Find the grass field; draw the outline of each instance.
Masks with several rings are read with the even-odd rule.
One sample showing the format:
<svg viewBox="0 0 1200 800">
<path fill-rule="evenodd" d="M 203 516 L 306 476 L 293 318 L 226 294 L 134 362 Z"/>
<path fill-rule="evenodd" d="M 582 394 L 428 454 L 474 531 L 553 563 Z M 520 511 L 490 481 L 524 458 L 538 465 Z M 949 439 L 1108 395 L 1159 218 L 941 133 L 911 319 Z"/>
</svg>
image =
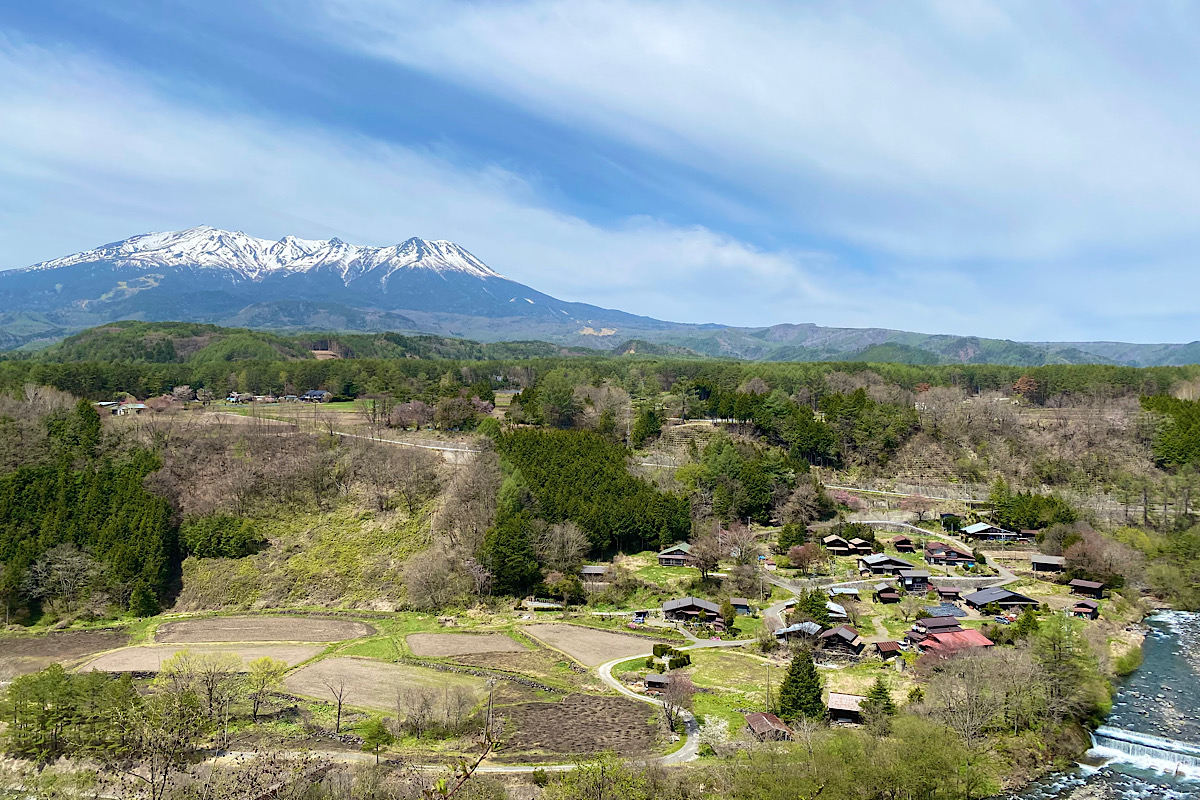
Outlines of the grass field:
<svg viewBox="0 0 1200 800">
<path fill-rule="evenodd" d="M 346 703 L 353 706 L 396 713 L 398 692 L 403 706 L 404 688 L 411 686 L 442 688 L 460 686 L 468 687 L 482 699 L 486 688 L 485 680 L 478 677 L 434 670 L 410 665 L 394 664 L 357 658 L 336 657 L 320 660 L 290 674 L 285 679 L 285 687 L 297 694 L 323 700 L 330 700 L 330 689 L 323 684 L 325 680 L 345 680 L 347 689 Z"/>
<path fill-rule="evenodd" d="M 321 653 L 324 648 L 318 645 L 262 644 L 245 645 L 239 644 L 193 645 L 186 647 L 175 645 L 151 646 L 136 646 L 108 652 L 82 666 L 81 671 L 124 672 L 157 672 L 165 661 L 181 650 L 186 649 L 195 653 L 226 652 L 237 655 L 244 666 L 252 660 L 266 656 L 293 665 L 303 662 Z"/>
</svg>

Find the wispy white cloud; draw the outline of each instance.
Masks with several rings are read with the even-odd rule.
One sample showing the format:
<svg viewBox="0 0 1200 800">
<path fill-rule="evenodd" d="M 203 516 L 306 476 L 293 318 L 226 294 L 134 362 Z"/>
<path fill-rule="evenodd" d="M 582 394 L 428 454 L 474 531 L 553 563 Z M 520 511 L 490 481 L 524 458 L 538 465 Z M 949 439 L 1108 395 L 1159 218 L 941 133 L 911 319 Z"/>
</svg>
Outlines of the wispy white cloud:
<svg viewBox="0 0 1200 800">
<path fill-rule="evenodd" d="M 798 227 L 894 258 L 932 260 L 974 259 L 1059 260 L 1107 248 L 1154 254 L 1196 244 L 1200 225 L 1200 108 L 1195 101 L 1200 62 L 1200 12 L 1184 4 L 995 2 L 979 0 L 933 0 L 923 3 L 758 3 L 538 0 L 525 2 L 439 4 L 314 0 L 317 26 L 350 47 L 504 97 L 555 120 L 592 130 L 716 176 L 763 198 Z"/>
</svg>

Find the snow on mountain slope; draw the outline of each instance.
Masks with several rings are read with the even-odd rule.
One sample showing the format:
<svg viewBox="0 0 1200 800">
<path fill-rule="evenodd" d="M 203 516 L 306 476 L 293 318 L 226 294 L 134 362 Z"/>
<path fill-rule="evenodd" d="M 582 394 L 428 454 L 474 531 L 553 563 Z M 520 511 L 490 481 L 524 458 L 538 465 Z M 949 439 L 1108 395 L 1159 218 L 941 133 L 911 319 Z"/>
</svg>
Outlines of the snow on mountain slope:
<svg viewBox="0 0 1200 800">
<path fill-rule="evenodd" d="M 34 265 L 29 271 L 49 270 L 85 263 L 107 262 L 117 266 L 150 269 L 161 267 L 199 267 L 232 271 L 245 280 L 259 281 L 271 274 L 308 272 L 316 269 L 331 270 L 347 283 L 369 273 L 384 283 L 395 271 L 423 269 L 438 273 L 459 273 L 480 278 L 504 278 L 466 250 L 449 241 L 428 241 L 416 238 L 388 247 L 369 247 L 350 244 L 335 238 L 328 240 L 309 240 L 288 236 L 276 242 L 205 226 L 180 231 L 144 234 L 87 251 Z"/>
</svg>

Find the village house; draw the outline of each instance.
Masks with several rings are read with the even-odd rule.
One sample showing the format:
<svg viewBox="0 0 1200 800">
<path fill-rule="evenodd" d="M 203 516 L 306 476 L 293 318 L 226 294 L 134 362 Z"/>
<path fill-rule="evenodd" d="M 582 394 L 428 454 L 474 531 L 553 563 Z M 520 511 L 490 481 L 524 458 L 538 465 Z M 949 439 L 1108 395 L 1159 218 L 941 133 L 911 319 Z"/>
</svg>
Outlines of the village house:
<svg viewBox="0 0 1200 800">
<path fill-rule="evenodd" d="M 115 413 L 120 416 L 131 415 L 138 415 L 146 411 L 148 407 L 146 404 L 138 402 L 124 402 L 117 406 Z"/>
<path fill-rule="evenodd" d="M 670 685 L 672 678 L 669 674 L 662 674 L 655 672 L 650 672 L 645 675 L 643 681 L 645 687 L 648 693 L 657 693 L 666 690 Z"/>
<path fill-rule="evenodd" d="M 748 731 L 759 741 L 783 741 L 792 739 L 792 730 L 774 714 L 761 712 L 753 712 L 745 715 Z"/>
<path fill-rule="evenodd" d="M 898 552 L 911 553 L 915 553 L 915 545 L 912 539 L 908 536 L 900 535 L 892 538 L 891 543 Z"/>
<path fill-rule="evenodd" d="M 927 591 L 929 587 L 930 572 L 924 570 L 907 569 L 900 571 L 899 576 L 904 589 L 909 592 L 919 593 L 923 593 Z"/>
<path fill-rule="evenodd" d="M 795 640 L 812 640 L 817 638 L 821 634 L 822 628 L 818 623 L 811 621 L 806 621 L 782 628 L 777 629 L 773 632 L 777 642 L 782 643 Z"/>
<path fill-rule="evenodd" d="M 1069 616 L 1093 620 L 1098 620 L 1100 604 L 1093 600 L 1079 600 L 1068 612 Z"/>
<path fill-rule="evenodd" d="M 1068 585 L 1072 594 L 1085 596 L 1097 599 L 1102 599 L 1105 585 L 1100 582 L 1091 581 L 1080 579 L 1070 580 Z"/>
<path fill-rule="evenodd" d="M 891 585 L 885 582 L 880 582 L 873 586 L 875 601 L 884 604 L 891 604 L 900 602 L 900 595 L 897 589 Z"/>
<path fill-rule="evenodd" d="M 1022 594 L 999 587 L 990 587 L 966 595 L 963 599 L 966 604 L 972 608 L 979 610 L 989 605 L 994 604 L 1005 611 L 1026 606 L 1037 607 L 1037 601 Z"/>
<path fill-rule="evenodd" d="M 732 597 L 729 602 L 733 607 L 736 614 L 747 616 L 752 615 L 753 611 L 753 607 L 748 598 Z"/>
<path fill-rule="evenodd" d="M 1033 572 L 1055 573 L 1062 573 L 1065 569 L 1065 558 L 1061 556 L 1056 556 L 1037 554 L 1033 554 L 1030 558 L 1031 568 Z"/>
<path fill-rule="evenodd" d="M 924 558 L 927 563 L 948 567 L 957 566 L 969 568 L 974 566 L 975 558 L 972 553 L 968 553 L 943 542 L 928 542 L 924 548 Z"/>
<path fill-rule="evenodd" d="M 720 607 L 715 603 L 699 598 L 686 597 L 667 601 L 662 604 L 662 611 L 665 619 L 675 621 L 692 621 L 699 618 L 703 614 L 709 621 L 719 619 Z"/>
<path fill-rule="evenodd" d="M 1019 534 L 985 522 L 978 522 L 961 529 L 960 533 L 972 539 L 1003 542 L 1014 542 L 1021 538 Z"/>
<path fill-rule="evenodd" d="M 836 621 L 848 620 L 848 614 L 844 606 L 831 601 L 826 601 L 825 606 L 831 620 Z"/>
<path fill-rule="evenodd" d="M 859 589 L 846 587 L 831 587 L 828 591 L 829 597 L 844 597 L 856 600 L 860 597 Z"/>
<path fill-rule="evenodd" d="M 841 653 L 856 656 L 861 655 L 865 645 L 856 629 L 848 625 L 840 625 L 822 633 L 818 637 L 825 651 L 832 653 Z"/>
<path fill-rule="evenodd" d="M 882 641 L 876 643 L 876 650 L 881 659 L 885 662 L 902 655 L 903 649 L 898 641 Z"/>
<path fill-rule="evenodd" d="M 939 633 L 931 633 L 918 643 L 919 650 L 923 653 L 933 653 L 939 655 L 949 655 L 968 649 L 993 647 L 994 643 L 977 630 L 970 628 L 954 631 Z"/>
<path fill-rule="evenodd" d="M 862 696 L 831 692 L 827 704 L 830 721 L 834 723 L 847 724 L 861 724 L 862 720 L 861 704 L 868 698 Z"/>
<path fill-rule="evenodd" d="M 904 570 L 912 570 L 914 565 L 900 559 L 884 554 L 873 554 L 858 558 L 858 568 L 860 572 L 866 572 L 873 575 L 886 574 L 897 574 Z"/>
<path fill-rule="evenodd" d="M 962 589 L 954 586 L 936 586 L 935 590 L 940 601 L 947 602 L 954 602 L 961 599 Z"/>
<path fill-rule="evenodd" d="M 833 556 L 846 556 L 850 555 L 853 549 L 848 541 L 839 536 L 834 535 L 830 535 L 822 538 L 822 544 Z"/>
<path fill-rule="evenodd" d="M 690 566 L 694 560 L 691 554 L 691 546 L 687 543 L 677 543 L 658 553 L 657 558 L 660 566 L 683 567 Z"/>
<path fill-rule="evenodd" d="M 580 577 L 586 582 L 592 582 L 603 581 L 608 572 L 608 566 L 604 565 L 585 565 L 579 569 Z"/>
<path fill-rule="evenodd" d="M 301 402 L 316 403 L 326 403 L 331 401 L 332 395 L 330 392 L 317 389 L 306 391 L 299 399 Z"/>
<path fill-rule="evenodd" d="M 952 632 L 962 630 L 959 620 L 954 617 L 932 617 L 919 619 L 912 626 L 913 630 L 925 634 Z"/>
<path fill-rule="evenodd" d="M 848 543 L 852 553 L 862 555 L 868 555 L 874 552 L 874 548 L 872 543 L 860 538 L 852 538 Z"/>
</svg>

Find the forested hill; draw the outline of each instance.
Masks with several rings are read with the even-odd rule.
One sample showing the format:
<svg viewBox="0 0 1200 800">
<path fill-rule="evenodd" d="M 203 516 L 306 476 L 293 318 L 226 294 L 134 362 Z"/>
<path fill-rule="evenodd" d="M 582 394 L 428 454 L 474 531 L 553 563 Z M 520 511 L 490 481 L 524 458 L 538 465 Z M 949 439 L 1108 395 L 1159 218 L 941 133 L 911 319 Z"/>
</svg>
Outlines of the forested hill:
<svg viewBox="0 0 1200 800">
<path fill-rule="evenodd" d="M 581 355 L 598 355 L 603 352 L 582 348 L 569 348 L 547 342 L 527 341 L 488 343 L 431 335 L 403 335 L 395 333 L 359 334 L 320 332 L 284 335 L 264 331 L 196 323 L 121 321 L 80 332 L 38 353 L 15 355 L 37 361 L 59 363 L 104 362 L 143 364 L 197 364 L 248 361 L 288 361 L 312 359 L 316 357 L 344 359 L 368 358 L 375 359 L 415 358 L 420 359 L 492 360 Z M 689 352 L 681 348 L 672 348 L 682 354 Z"/>
</svg>

